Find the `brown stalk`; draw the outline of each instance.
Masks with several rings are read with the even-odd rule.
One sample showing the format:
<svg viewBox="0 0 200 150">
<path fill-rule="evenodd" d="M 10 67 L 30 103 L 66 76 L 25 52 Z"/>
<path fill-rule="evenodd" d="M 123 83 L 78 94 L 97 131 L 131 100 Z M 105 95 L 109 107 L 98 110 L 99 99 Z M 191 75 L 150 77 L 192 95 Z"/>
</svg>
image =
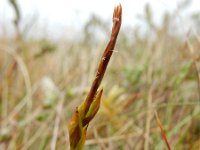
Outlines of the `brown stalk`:
<svg viewBox="0 0 200 150">
<path fill-rule="evenodd" d="M 107 66 L 112 55 L 113 51 L 117 38 L 121 26 L 121 22 L 122 8 L 120 4 L 119 5 L 115 7 L 113 15 L 113 25 L 110 40 L 104 52 L 99 64 L 95 79 L 94 80 L 90 90 L 85 100 L 78 106 L 69 123 L 68 127 L 69 131 L 70 145 L 71 150 L 82 150 L 85 142 L 87 128 L 90 122 L 94 117 L 98 111 L 98 110 L 100 106 L 101 97 L 103 90 L 97 91 L 99 87 L 105 73 Z"/>
<path fill-rule="evenodd" d="M 109 43 L 107 45 L 106 49 L 104 51 L 103 56 L 102 56 L 99 64 L 98 69 L 96 73 L 96 77 L 93 82 L 92 86 L 86 98 L 85 103 L 85 114 L 86 114 L 88 110 L 90 105 L 94 99 L 96 93 L 102 80 L 106 70 L 108 64 L 113 52 L 117 38 L 121 26 L 122 14 L 122 8 L 120 3 L 117 7 L 115 7 L 113 15 L 113 24 L 112 31 Z"/>
<path fill-rule="evenodd" d="M 164 140 L 168 149 L 169 150 L 171 150 L 171 148 L 166 135 L 161 123 L 161 122 L 158 115 L 156 111 L 155 110 L 155 115 L 157 123 L 158 127 L 159 126 L 163 140 Z"/>
</svg>

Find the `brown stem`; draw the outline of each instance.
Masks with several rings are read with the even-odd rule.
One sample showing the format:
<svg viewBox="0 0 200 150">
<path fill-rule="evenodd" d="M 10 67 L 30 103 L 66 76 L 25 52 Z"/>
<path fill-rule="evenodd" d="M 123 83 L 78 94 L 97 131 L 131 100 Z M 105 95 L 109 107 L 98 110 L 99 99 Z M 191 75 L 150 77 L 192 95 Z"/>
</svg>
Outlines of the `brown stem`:
<svg viewBox="0 0 200 150">
<path fill-rule="evenodd" d="M 92 103 L 93 100 L 101 82 L 105 73 L 106 69 L 113 52 L 117 38 L 121 26 L 122 14 L 122 8 L 120 3 L 119 5 L 115 7 L 113 15 L 113 24 L 112 31 L 109 43 L 108 43 L 106 48 L 104 52 L 100 62 L 98 68 L 95 79 L 94 80 L 91 88 L 86 98 L 85 105 L 85 114 L 87 113 L 91 103 Z"/>
</svg>

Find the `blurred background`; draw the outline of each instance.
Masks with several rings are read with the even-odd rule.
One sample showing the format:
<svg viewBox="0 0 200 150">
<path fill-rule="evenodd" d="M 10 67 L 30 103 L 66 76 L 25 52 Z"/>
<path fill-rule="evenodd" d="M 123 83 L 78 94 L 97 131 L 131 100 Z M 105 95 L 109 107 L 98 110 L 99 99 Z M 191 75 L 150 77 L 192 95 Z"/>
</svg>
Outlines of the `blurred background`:
<svg viewBox="0 0 200 150">
<path fill-rule="evenodd" d="M 90 125 L 88 131 L 85 150 L 143 150 L 158 150 L 167 149 L 156 120 L 155 112 L 157 112 L 161 123 L 172 149 L 183 150 L 195 150 L 200 149 L 200 77 L 199 73 L 200 61 L 200 0 L 156 0 L 152 1 L 144 0 L 137 1 L 125 0 L 96 1 L 92 0 L 79 1 L 59 0 L 1 0 L 0 5 L 0 149 L 17 150 L 44 150 L 48 149 L 55 150 L 69 149 L 67 124 L 71 115 L 75 109 L 85 98 L 95 77 L 95 73 L 99 61 L 111 34 L 113 9 L 116 4 L 121 3 L 123 10 L 123 17 L 122 24 L 115 50 L 101 86 L 104 90 L 100 110 Z"/>
</svg>

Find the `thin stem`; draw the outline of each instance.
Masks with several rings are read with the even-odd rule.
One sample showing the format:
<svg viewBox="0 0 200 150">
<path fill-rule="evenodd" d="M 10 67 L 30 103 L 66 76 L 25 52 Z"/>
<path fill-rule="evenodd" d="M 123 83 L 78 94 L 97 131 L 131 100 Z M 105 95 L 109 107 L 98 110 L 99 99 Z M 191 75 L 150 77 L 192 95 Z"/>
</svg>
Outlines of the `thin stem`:
<svg viewBox="0 0 200 150">
<path fill-rule="evenodd" d="M 86 114 L 88 110 L 90 105 L 92 102 L 104 76 L 106 69 L 113 52 L 117 38 L 121 25 L 122 15 L 122 8 L 120 3 L 117 7 L 115 7 L 113 15 L 113 24 L 112 31 L 111 35 L 110 40 L 101 58 L 101 60 L 99 64 L 98 69 L 96 73 L 96 76 L 94 80 L 91 88 L 87 96 L 85 103 L 85 114 Z"/>
</svg>

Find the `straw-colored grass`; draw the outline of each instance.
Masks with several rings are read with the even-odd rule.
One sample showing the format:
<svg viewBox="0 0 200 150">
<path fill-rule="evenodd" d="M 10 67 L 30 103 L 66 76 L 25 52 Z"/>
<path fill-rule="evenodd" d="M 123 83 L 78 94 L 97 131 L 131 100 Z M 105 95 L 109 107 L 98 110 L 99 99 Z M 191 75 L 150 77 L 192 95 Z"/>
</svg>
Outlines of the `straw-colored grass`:
<svg viewBox="0 0 200 150">
<path fill-rule="evenodd" d="M 200 54 L 199 50 L 200 44 L 198 32 L 200 26 L 195 26 L 189 34 L 180 28 L 184 23 L 177 21 L 176 17 L 179 10 L 173 13 L 167 13 L 163 17 L 162 23 L 158 25 L 148 17 L 151 12 L 150 6 L 144 13 L 142 18 L 146 28 L 137 28 L 122 26 L 119 37 L 107 70 L 103 80 L 101 84 L 104 89 L 104 93 L 101 99 L 101 105 L 96 116 L 91 122 L 87 130 L 85 145 L 85 150 L 97 150 L 101 149 L 114 150 L 139 150 L 143 149 L 156 150 L 167 149 L 166 140 L 171 149 L 190 150 L 197 150 L 200 146 L 200 126 L 199 117 L 200 113 L 199 96 L 199 59 Z M 53 150 L 57 149 L 62 150 L 70 149 L 69 135 L 67 125 L 74 110 L 80 104 L 90 91 L 90 87 L 94 78 L 94 74 L 97 70 L 97 64 L 101 59 L 102 51 L 105 47 L 106 38 L 100 39 L 97 30 L 107 37 L 109 25 L 99 19 L 98 26 L 89 23 L 94 21 L 88 21 L 87 27 L 87 31 L 79 33 L 77 40 L 63 39 L 59 41 L 29 39 L 23 38 L 15 40 L 5 36 L 0 38 L 0 149 L 11 150 L 19 149 L 26 150 L 45 150 L 49 149 Z M 162 128 L 163 134 L 157 123 L 154 112 L 158 112 L 160 124 Z M 194 18 L 190 18 L 193 22 L 197 24 L 198 20 Z M 163 138 L 162 134 L 167 138 Z"/>
</svg>

